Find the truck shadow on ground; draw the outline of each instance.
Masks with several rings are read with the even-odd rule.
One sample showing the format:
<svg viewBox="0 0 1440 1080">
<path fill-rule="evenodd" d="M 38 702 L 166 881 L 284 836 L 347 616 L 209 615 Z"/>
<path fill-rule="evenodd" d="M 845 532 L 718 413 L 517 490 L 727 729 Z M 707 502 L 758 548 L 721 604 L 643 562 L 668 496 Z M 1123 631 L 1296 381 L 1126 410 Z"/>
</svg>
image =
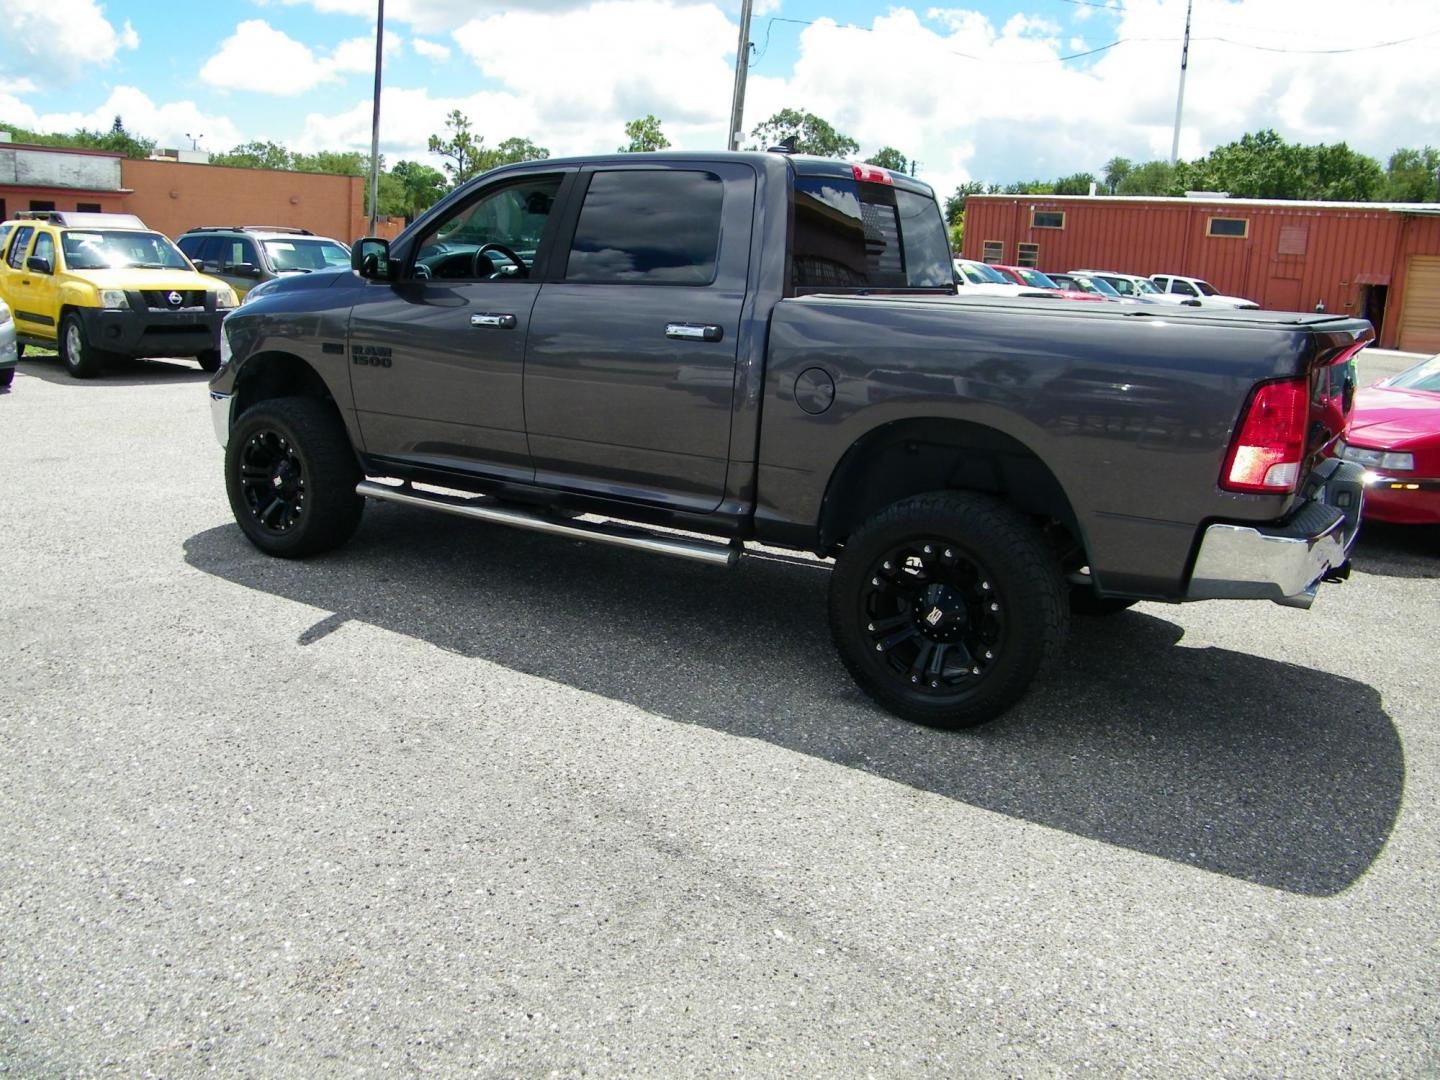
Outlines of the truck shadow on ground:
<svg viewBox="0 0 1440 1080">
<path fill-rule="evenodd" d="M 1374 689 L 1347 678 L 1223 649 L 1185 647 L 1179 625 L 1138 611 L 1076 622 L 1060 670 L 1004 719 L 973 731 L 945 732 L 911 726 L 878 709 L 855 688 L 833 653 L 825 623 L 826 567 L 793 559 L 748 558 L 733 572 L 500 528 L 491 528 L 372 503 L 352 544 L 331 556 L 303 563 L 266 558 L 229 524 L 194 535 L 184 545 L 190 565 L 232 582 L 331 612 L 299 637 L 303 648 L 352 619 L 643 708 L 660 716 L 766 742 L 999 813 L 1252 882 L 1306 895 L 1331 896 L 1354 882 L 1379 855 L 1398 813 L 1404 778 L 1402 744 Z"/>
<path fill-rule="evenodd" d="M 1440 578 L 1440 525 L 1399 525 L 1364 519 L 1356 545 L 1351 554 L 1352 564 L 1357 572 L 1404 578 Z"/>
<path fill-rule="evenodd" d="M 172 359 L 152 359 L 118 358 L 107 360 L 99 375 L 89 379 L 77 379 L 70 375 L 56 355 L 36 354 L 27 349 L 26 356 L 20 360 L 16 376 L 32 376 L 53 384 L 78 388 L 151 385 L 208 381 L 212 376 L 204 372 L 193 362 L 182 358 Z"/>
</svg>

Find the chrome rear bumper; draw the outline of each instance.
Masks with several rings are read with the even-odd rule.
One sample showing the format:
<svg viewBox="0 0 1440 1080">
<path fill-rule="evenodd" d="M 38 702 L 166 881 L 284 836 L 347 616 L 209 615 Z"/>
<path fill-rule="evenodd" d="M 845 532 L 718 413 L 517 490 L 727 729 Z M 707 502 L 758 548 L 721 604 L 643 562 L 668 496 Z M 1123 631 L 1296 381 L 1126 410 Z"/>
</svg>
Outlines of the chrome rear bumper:
<svg viewBox="0 0 1440 1080">
<path fill-rule="evenodd" d="M 1306 486 L 1307 498 L 1284 525 L 1246 525 L 1219 523 L 1208 526 L 1203 534 L 1186 597 L 1190 600 L 1213 599 L 1267 599 L 1288 606 L 1309 608 L 1322 580 L 1343 578 L 1348 572 L 1347 560 L 1357 536 L 1364 496 L 1363 469 L 1354 464 L 1332 459 L 1319 466 Z"/>
</svg>

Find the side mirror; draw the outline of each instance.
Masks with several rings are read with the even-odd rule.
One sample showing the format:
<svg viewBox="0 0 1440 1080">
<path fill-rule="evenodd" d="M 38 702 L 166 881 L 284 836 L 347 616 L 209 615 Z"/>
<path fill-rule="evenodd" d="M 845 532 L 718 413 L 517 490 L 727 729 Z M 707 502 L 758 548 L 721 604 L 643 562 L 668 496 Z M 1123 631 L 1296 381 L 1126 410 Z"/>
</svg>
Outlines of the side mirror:
<svg viewBox="0 0 1440 1080">
<path fill-rule="evenodd" d="M 41 274 L 48 275 L 53 274 L 53 270 L 50 260 L 44 257 L 36 256 L 29 256 L 26 261 L 26 267 L 29 271 Z"/>
<path fill-rule="evenodd" d="M 392 276 L 390 266 L 389 242 L 383 238 L 373 237 L 363 237 L 355 243 L 351 251 L 351 269 L 361 277 L 368 280 L 389 280 Z"/>
<path fill-rule="evenodd" d="M 223 272 L 236 276 L 249 277 L 260 277 L 260 272 L 259 267 L 254 264 L 246 262 L 239 263 L 225 264 L 223 268 Z"/>
</svg>

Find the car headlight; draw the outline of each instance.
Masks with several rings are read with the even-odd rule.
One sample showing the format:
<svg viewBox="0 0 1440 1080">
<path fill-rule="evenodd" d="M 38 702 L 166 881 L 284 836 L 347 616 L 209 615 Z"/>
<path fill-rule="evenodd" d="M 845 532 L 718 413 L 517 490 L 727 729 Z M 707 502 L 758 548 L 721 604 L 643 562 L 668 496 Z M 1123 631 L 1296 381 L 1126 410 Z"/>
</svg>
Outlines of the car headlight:
<svg viewBox="0 0 1440 1080">
<path fill-rule="evenodd" d="M 224 286 L 216 291 L 216 304 L 217 310 L 227 310 L 232 309 L 238 306 L 238 298 L 233 288 L 228 286 Z"/>
<path fill-rule="evenodd" d="M 1412 471 L 1414 467 L 1414 456 L 1410 453 L 1392 452 L 1347 445 L 1342 446 L 1339 455 L 1342 459 L 1373 468 L 1400 471 Z"/>
<path fill-rule="evenodd" d="M 128 298 L 124 290 L 116 289 L 103 289 L 99 294 L 101 306 L 106 309 L 129 309 Z"/>
</svg>

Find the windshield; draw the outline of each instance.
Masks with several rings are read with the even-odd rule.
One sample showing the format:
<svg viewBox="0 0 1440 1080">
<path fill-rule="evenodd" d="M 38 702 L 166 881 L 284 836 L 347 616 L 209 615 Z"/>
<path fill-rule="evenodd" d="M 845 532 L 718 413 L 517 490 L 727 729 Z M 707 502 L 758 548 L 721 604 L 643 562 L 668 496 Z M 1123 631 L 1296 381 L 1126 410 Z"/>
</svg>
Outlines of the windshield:
<svg viewBox="0 0 1440 1080">
<path fill-rule="evenodd" d="M 281 240 L 264 240 L 263 245 L 276 272 L 299 271 L 305 272 L 336 267 L 347 267 L 350 263 L 349 253 L 339 242 L 326 239 L 288 239 Z"/>
<path fill-rule="evenodd" d="M 67 230 L 62 233 L 62 244 L 66 265 L 70 270 L 92 270 L 124 268 L 191 270 L 191 264 L 169 239 L 158 233 L 134 230 Z"/>
<path fill-rule="evenodd" d="M 1440 393 L 1440 353 L 1417 365 L 1404 371 L 1390 380 L 1388 385 L 1393 388 L 1409 389 Z"/>
<path fill-rule="evenodd" d="M 1081 277 L 1076 279 L 1080 286 L 1087 291 L 1098 293 L 1112 299 L 1120 299 L 1122 294 L 1103 278 L 1089 278 Z"/>
<path fill-rule="evenodd" d="M 1017 268 L 1017 272 L 1025 283 L 1034 287 L 1053 290 L 1060 288 L 1054 281 L 1044 274 L 1036 270 L 1025 268 Z"/>
<path fill-rule="evenodd" d="M 1014 284 L 998 271 L 987 265 L 967 262 L 961 262 L 959 267 L 966 277 L 975 284 Z"/>
<path fill-rule="evenodd" d="M 1147 279 L 1135 279 L 1133 283 L 1138 292 L 1145 295 L 1160 295 L 1159 290 Z"/>
<path fill-rule="evenodd" d="M 1210 296 L 1218 295 L 1218 291 L 1207 282 L 1198 279 L 1194 279 L 1193 283 L 1203 295 Z"/>
</svg>

